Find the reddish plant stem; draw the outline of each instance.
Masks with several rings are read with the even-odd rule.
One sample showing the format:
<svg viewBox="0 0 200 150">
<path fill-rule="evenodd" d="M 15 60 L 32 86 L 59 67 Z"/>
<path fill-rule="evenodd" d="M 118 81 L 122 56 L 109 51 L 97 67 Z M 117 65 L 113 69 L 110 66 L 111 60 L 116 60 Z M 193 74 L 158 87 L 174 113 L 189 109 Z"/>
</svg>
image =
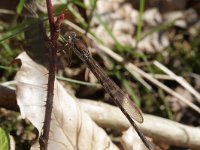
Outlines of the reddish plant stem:
<svg viewBox="0 0 200 150">
<path fill-rule="evenodd" d="M 50 52 L 49 72 L 47 91 L 47 97 L 45 109 L 45 116 L 44 120 L 43 131 L 39 139 L 40 149 L 43 150 L 47 150 L 48 148 L 48 143 L 50 127 L 52 110 L 53 106 L 54 87 L 55 77 L 56 69 L 57 53 L 57 49 L 58 45 L 57 43 L 60 29 L 61 23 L 64 18 L 63 15 L 59 16 L 56 22 L 54 20 L 53 12 L 53 8 L 51 0 L 46 0 L 47 6 L 48 14 L 50 29 L 50 34 L 51 38 L 50 40 L 52 44 Z"/>
<path fill-rule="evenodd" d="M 49 20 L 50 30 L 51 40 L 53 43 L 54 39 L 54 35 L 55 31 L 54 33 L 55 29 L 55 24 L 53 12 L 53 8 L 52 1 L 50 0 L 46 0 L 47 7 L 47 11 Z"/>
</svg>

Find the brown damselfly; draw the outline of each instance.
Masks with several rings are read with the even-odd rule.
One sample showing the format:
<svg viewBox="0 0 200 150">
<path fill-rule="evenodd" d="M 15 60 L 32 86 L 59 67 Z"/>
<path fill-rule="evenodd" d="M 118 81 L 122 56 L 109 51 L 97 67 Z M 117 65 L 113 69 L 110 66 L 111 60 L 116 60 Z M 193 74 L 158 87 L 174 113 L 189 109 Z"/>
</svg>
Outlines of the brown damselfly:
<svg viewBox="0 0 200 150">
<path fill-rule="evenodd" d="M 82 40 L 78 39 L 75 32 L 67 32 L 63 37 L 64 43 L 65 41 L 69 48 L 73 50 L 74 52 L 87 66 L 99 81 L 107 93 L 110 95 L 114 102 L 121 110 L 127 118 L 134 128 L 140 137 L 141 139 L 148 149 L 153 149 L 149 142 L 138 128 L 135 122 L 133 121 L 135 120 L 140 123 L 144 122 L 143 121 L 143 118 L 142 113 L 132 100 L 130 100 L 129 96 L 118 87 L 118 85 L 109 78 L 104 71 L 97 62 L 93 59 L 88 50 L 88 49 Z"/>
</svg>

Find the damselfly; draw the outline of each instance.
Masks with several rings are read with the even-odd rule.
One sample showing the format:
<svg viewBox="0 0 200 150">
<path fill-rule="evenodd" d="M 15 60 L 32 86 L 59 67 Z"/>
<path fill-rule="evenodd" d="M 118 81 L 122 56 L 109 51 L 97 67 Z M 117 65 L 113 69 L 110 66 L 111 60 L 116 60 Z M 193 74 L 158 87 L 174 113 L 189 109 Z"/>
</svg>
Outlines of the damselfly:
<svg viewBox="0 0 200 150">
<path fill-rule="evenodd" d="M 102 85 L 105 90 L 111 97 L 116 104 L 121 110 L 127 118 L 134 128 L 148 149 L 152 149 L 149 143 L 142 133 L 138 128 L 134 121 L 135 120 L 140 123 L 144 122 L 143 121 L 143 118 L 142 113 L 132 100 L 130 100 L 129 96 L 119 88 L 119 86 L 108 77 L 104 71 L 100 66 L 92 57 L 83 41 L 77 38 L 75 32 L 67 32 L 64 36 L 63 38 L 68 46 L 74 51 L 74 52 L 87 66 L 99 81 Z"/>
</svg>

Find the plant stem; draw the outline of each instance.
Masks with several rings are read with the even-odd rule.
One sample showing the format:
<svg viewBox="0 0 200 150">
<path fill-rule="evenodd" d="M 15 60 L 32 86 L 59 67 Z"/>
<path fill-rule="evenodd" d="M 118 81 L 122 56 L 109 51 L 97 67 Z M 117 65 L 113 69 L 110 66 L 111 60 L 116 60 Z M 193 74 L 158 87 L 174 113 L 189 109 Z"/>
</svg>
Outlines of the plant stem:
<svg viewBox="0 0 200 150">
<path fill-rule="evenodd" d="M 64 15 L 59 16 L 56 22 L 54 20 L 53 12 L 53 8 L 51 0 L 46 0 L 47 6 L 48 16 L 50 28 L 50 41 L 52 44 L 50 51 L 49 71 L 48 83 L 47 88 L 47 98 L 45 108 L 45 113 L 44 124 L 42 129 L 43 131 L 39 139 L 40 149 L 43 150 L 47 150 L 48 148 L 48 143 L 50 127 L 52 110 L 53 106 L 54 87 L 54 84 L 56 72 L 57 51 L 58 44 L 57 43 L 60 30 L 60 26 L 63 19 L 64 19 Z"/>
</svg>

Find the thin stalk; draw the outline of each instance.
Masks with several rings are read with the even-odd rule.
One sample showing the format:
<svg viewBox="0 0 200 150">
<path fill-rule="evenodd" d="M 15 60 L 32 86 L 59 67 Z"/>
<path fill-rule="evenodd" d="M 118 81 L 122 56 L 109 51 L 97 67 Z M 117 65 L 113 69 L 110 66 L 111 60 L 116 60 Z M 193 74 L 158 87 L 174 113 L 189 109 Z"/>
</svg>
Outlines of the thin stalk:
<svg viewBox="0 0 200 150">
<path fill-rule="evenodd" d="M 42 127 L 43 131 L 42 134 L 41 134 L 39 139 L 40 149 L 43 150 L 47 150 L 48 148 L 48 143 L 50 127 L 52 110 L 53 106 L 54 87 L 54 84 L 56 72 L 57 51 L 58 45 L 57 43 L 60 30 L 61 21 L 65 18 L 64 17 L 63 15 L 59 16 L 56 22 L 54 20 L 53 12 L 53 8 L 51 0 L 46 0 L 47 6 L 48 16 L 50 28 L 50 40 L 52 44 L 50 52 L 49 71 L 48 83 L 47 88 L 47 97 L 45 109 L 45 115 L 43 129 Z"/>
</svg>

